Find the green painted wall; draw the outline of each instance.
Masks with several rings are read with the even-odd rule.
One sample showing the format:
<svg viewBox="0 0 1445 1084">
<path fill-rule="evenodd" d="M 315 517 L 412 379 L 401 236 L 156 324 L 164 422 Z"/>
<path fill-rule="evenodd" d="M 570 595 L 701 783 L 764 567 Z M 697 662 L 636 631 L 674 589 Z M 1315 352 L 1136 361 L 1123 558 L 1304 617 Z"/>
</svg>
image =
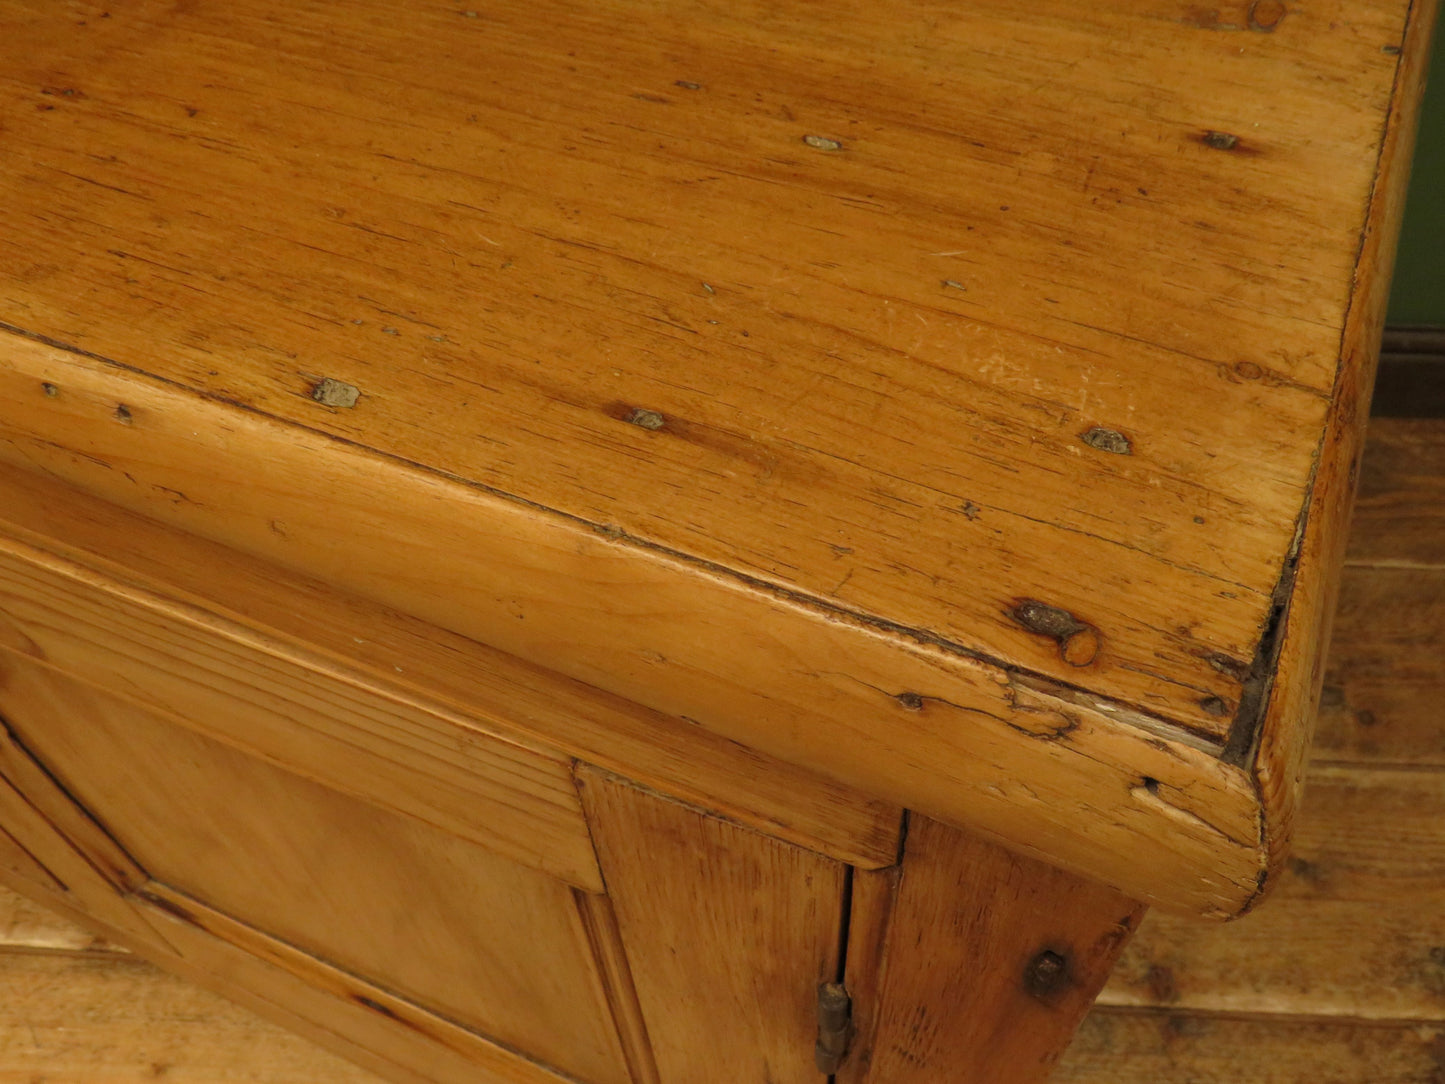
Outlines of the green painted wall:
<svg viewBox="0 0 1445 1084">
<path fill-rule="evenodd" d="M 1445 24 L 1436 32 L 1431 65 L 1420 122 L 1412 174 L 1389 305 L 1389 323 L 1445 325 Z"/>
</svg>

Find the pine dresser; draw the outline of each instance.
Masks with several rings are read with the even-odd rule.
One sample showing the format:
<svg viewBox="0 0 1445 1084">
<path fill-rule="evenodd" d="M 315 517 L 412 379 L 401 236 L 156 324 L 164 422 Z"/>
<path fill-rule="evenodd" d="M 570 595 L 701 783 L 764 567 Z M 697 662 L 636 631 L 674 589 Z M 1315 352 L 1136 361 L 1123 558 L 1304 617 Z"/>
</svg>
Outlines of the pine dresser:
<svg viewBox="0 0 1445 1084">
<path fill-rule="evenodd" d="M 0 0 L 0 881 L 400 1082 L 544 1084 L 1003 1084 L 1044 1080 L 1147 906 L 1225 920 L 1261 903 L 1285 859 L 1318 690 L 1432 22 L 1432 0 L 1118 0 L 929 0 L 902 6 L 867 0 L 293 0 Z"/>
</svg>

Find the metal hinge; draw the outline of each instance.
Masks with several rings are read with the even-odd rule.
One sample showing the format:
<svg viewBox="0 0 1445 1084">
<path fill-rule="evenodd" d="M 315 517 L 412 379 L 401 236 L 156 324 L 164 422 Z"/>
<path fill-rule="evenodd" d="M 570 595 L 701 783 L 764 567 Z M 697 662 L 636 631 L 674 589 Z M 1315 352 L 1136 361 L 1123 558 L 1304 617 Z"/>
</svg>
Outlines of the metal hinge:
<svg viewBox="0 0 1445 1084">
<path fill-rule="evenodd" d="M 837 1072 L 848 1052 L 853 1034 L 851 997 L 842 983 L 825 983 L 818 986 L 817 997 L 818 1034 L 815 1049 L 815 1063 L 819 1072 L 830 1075 Z"/>
</svg>

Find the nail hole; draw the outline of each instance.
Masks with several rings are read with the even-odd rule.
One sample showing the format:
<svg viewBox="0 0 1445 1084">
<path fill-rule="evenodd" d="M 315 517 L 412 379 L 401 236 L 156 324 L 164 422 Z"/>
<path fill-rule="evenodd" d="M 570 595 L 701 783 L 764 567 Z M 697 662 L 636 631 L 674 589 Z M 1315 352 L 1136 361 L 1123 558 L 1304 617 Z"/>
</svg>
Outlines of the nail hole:
<svg viewBox="0 0 1445 1084">
<path fill-rule="evenodd" d="M 118 404 L 115 410 L 114 415 L 116 419 L 125 424 L 131 424 L 133 421 L 133 416 L 129 407 L 124 404 Z"/>
<path fill-rule="evenodd" d="M 915 692 L 904 692 L 897 695 L 895 698 L 901 706 L 908 710 L 915 711 L 921 710 L 924 705 L 924 698 L 919 694 Z"/>
<path fill-rule="evenodd" d="M 45 395 L 49 397 L 57 397 L 59 393 L 59 390 L 57 386 L 48 382 L 43 382 L 42 388 Z"/>
<path fill-rule="evenodd" d="M 809 134 L 803 137 L 803 142 L 810 147 L 818 150 L 834 152 L 844 149 L 842 143 L 834 139 L 818 135 Z"/>
</svg>

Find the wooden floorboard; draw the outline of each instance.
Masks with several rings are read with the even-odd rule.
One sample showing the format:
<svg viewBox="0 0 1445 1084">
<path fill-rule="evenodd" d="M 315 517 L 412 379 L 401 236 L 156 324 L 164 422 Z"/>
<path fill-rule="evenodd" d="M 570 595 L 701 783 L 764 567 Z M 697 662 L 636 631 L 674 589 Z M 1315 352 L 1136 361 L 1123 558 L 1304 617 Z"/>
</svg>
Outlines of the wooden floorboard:
<svg viewBox="0 0 1445 1084">
<path fill-rule="evenodd" d="M 1088 1017 L 1053 1078 L 1054 1084 L 1436 1084 L 1445 1078 L 1445 1042 L 1438 1029 L 1403 1023 L 1381 1025 L 1254 1018 L 1234 1019 L 1187 1013 L 1097 1009 Z"/>
<path fill-rule="evenodd" d="M 1224 927 L 1150 914 L 1054 1076 L 1060 1084 L 1442 1084 L 1445 1079 L 1445 672 L 1435 655 L 1445 640 L 1445 421 L 1377 419 L 1372 430 L 1316 745 L 1292 861 L 1273 897 L 1253 915 Z M 158 1080 L 191 1084 L 379 1084 L 378 1079 L 216 997 L 162 973 L 0 888 L 0 1083 L 126 1084 Z"/>
<path fill-rule="evenodd" d="M 0 951 L 0 1082 L 8 1084 L 132 1084 L 160 1081 L 176 1084 L 378 1084 L 380 1079 L 216 996 L 122 952 L 96 944 L 90 936 L 60 919 L 46 919 L 6 890 L 0 893 L 6 944 Z"/>
</svg>

